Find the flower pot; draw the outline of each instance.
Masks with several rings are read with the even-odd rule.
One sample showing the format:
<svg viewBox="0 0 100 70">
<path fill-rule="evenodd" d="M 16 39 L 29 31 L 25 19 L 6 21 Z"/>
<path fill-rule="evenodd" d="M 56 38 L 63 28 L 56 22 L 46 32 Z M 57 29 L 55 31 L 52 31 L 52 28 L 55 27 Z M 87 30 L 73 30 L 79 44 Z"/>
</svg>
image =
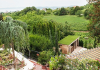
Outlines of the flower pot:
<svg viewBox="0 0 100 70">
<path fill-rule="evenodd" d="M 46 69 L 46 66 L 44 65 L 42 65 L 42 69 Z"/>
</svg>

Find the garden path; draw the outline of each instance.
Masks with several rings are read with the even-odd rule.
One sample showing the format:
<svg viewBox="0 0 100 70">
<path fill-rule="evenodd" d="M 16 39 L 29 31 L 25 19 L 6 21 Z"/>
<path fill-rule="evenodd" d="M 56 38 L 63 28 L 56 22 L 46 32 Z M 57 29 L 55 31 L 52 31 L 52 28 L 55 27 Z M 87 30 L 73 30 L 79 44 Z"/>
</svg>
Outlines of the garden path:
<svg viewBox="0 0 100 70">
<path fill-rule="evenodd" d="M 47 69 L 42 69 L 42 65 L 33 60 L 32 60 L 29 59 L 29 61 L 31 61 L 32 63 L 35 64 L 34 70 L 47 70 Z M 49 70 L 49 69 L 48 69 Z"/>
</svg>

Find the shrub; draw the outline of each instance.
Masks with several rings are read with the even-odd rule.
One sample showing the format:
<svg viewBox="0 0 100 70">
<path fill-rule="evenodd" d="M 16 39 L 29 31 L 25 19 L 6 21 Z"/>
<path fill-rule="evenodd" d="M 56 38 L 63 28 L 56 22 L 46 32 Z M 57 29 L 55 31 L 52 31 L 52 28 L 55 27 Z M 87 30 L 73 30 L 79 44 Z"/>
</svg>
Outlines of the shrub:
<svg viewBox="0 0 100 70">
<path fill-rule="evenodd" d="M 44 51 L 40 52 L 40 54 L 38 58 L 38 62 L 39 62 L 43 65 L 44 65 L 49 62 L 50 58 L 54 55 L 52 51 Z"/>
<path fill-rule="evenodd" d="M 30 47 L 31 45 L 30 49 L 34 51 L 40 51 L 38 52 L 52 48 L 52 44 L 50 40 L 51 39 L 49 39 L 44 36 L 36 34 L 34 35 L 32 34 L 29 36 L 30 40 Z"/>
<path fill-rule="evenodd" d="M 59 55 L 61 56 L 56 55 L 55 57 L 51 57 L 50 62 L 49 60 L 49 64 L 50 70 L 52 70 L 55 69 L 53 70 L 59 69 L 63 70 L 66 63 L 65 58 L 65 56 L 63 55 Z"/>
<path fill-rule="evenodd" d="M 81 17 L 82 11 L 80 10 L 78 10 L 75 14 L 79 16 L 80 17 Z"/>
</svg>

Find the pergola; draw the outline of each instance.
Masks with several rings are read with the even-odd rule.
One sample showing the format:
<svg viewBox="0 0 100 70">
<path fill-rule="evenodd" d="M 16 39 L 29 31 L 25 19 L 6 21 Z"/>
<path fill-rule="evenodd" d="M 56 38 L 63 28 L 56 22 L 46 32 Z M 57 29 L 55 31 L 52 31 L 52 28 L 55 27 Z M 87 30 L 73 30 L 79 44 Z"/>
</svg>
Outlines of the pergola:
<svg viewBox="0 0 100 70">
<path fill-rule="evenodd" d="M 71 53 L 75 50 L 74 49 L 78 48 L 76 47 L 79 46 L 79 36 L 72 36 L 70 35 L 64 38 L 58 42 L 59 45 L 62 50 L 62 53 L 66 54 Z"/>
<path fill-rule="evenodd" d="M 87 59 L 86 58 L 97 60 L 96 59 L 100 60 L 100 47 L 96 48 L 95 48 L 83 51 L 83 52 L 76 53 L 68 55 L 67 58 L 73 58 L 71 59 L 78 58 L 79 60 L 83 59 Z"/>
</svg>

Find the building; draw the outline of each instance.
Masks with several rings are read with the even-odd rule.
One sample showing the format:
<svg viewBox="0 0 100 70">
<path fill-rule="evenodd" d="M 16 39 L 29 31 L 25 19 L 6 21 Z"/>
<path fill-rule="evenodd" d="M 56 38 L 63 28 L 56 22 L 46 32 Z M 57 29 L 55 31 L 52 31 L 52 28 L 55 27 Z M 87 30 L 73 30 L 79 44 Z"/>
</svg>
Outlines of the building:
<svg viewBox="0 0 100 70">
<path fill-rule="evenodd" d="M 74 50 L 75 49 L 79 46 L 79 36 L 72 36 L 70 35 L 66 37 L 59 41 L 58 44 L 61 49 L 63 54 L 65 54 L 72 53 Z"/>
</svg>

